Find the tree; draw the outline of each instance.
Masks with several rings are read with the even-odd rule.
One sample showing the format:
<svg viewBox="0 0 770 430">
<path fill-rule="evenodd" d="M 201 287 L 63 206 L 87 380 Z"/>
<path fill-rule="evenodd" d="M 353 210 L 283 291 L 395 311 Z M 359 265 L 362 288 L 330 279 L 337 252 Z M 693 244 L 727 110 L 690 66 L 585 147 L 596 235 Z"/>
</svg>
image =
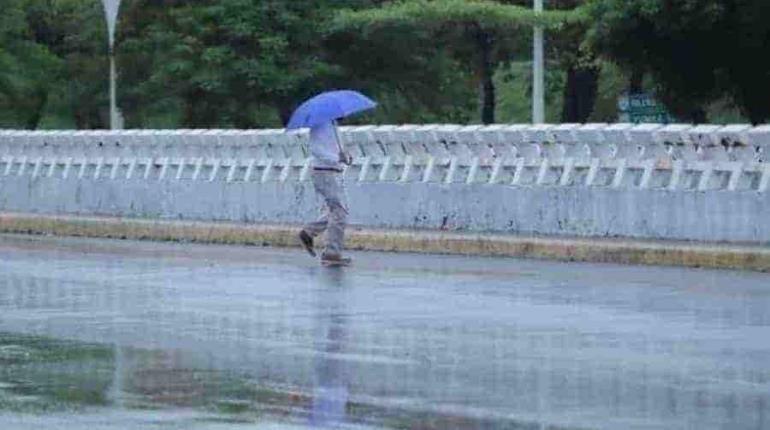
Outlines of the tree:
<svg viewBox="0 0 770 430">
<path fill-rule="evenodd" d="M 126 97 L 129 109 L 137 110 L 161 97 L 178 99 L 182 107 L 181 123 L 186 126 L 208 127 L 221 126 L 251 127 L 256 126 L 273 126 L 285 123 L 299 101 L 331 85 L 341 73 L 338 67 L 325 60 L 322 32 L 324 22 L 334 8 L 348 6 L 356 2 L 342 1 L 295 2 L 254 0 L 188 1 L 159 6 L 145 0 L 126 11 L 128 22 L 121 44 L 123 55 L 121 68 L 134 89 Z M 274 112 L 274 116 L 264 116 L 265 111 Z"/>
<path fill-rule="evenodd" d="M 532 32 L 527 30 L 538 24 L 547 28 L 556 29 L 564 25 L 581 21 L 582 16 L 577 12 L 553 11 L 537 13 L 528 8 L 491 1 L 439 0 L 411 0 L 389 3 L 381 7 L 357 11 L 343 11 L 338 14 L 332 27 L 334 31 L 357 31 L 366 37 L 378 31 L 392 30 L 396 26 L 408 25 L 430 29 L 437 38 L 448 41 L 458 58 L 469 59 L 474 63 L 473 69 L 479 89 L 481 110 L 480 115 L 482 123 L 494 123 L 495 101 L 494 72 L 501 59 L 508 58 L 517 46 L 528 45 Z"/>
<path fill-rule="evenodd" d="M 9 112 L 13 123 L 28 128 L 38 128 L 44 114 L 53 102 L 65 105 L 79 128 L 103 127 L 104 123 L 101 112 L 106 91 L 106 39 L 100 3 L 89 0 L 8 0 L 9 4 L 5 5 L 0 25 L 1 41 L 0 58 L 0 111 Z"/>
<path fill-rule="evenodd" d="M 306 98 L 321 90 L 342 87 L 363 90 L 380 101 L 380 109 L 357 120 L 397 121 L 402 120 L 433 121 L 451 119 L 466 120 L 467 103 L 452 103 L 457 100 L 467 100 L 464 71 L 424 30 L 404 28 L 397 34 L 364 40 L 355 32 L 336 32 L 329 38 L 326 30 L 335 11 L 341 8 L 367 8 L 379 3 L 373 0 L 294 2 L 245 0 L 159 2 L 145 0 L 129 4 L 123 11 L 118 43 L 121 78 L 121 103 L 130 125 L 149 124 L 195 127 L 272 127 L 284 125 L 294 108 Z M 395 52 L 394 40 L 409 40 L 410 53 Z M 437 85 L 445 91 L 438 95 L 433 90 Z"/>
<path fill-rule="evenodd" d="M 657 85 L 657 95 L 677 117 L 694 122 L 706 122 L 706 105 L 722 98 L 730 98 L 754 124 L 770 118 L 770 62 L 759 59 L 770 57 L 770 3 L 765 0 L 654 0 L 627 1 L 623 0 L 590 0 L 586 11 L 591 16 L 588 43 L 592 50 L 604 58 L 620 65 L 636 76 L 647 73 Z"/>
<path fill-rule="evenodd" d="M 549 33 L 547 41 L 548 57 L 552 58 L 566 74 L 561 117 L 561 121 L 567 123 L 584 123 L 588 121 L 594 109 L 598 88 L 601 63 L 591 51 L 584 48 L 583 43 L 589 23 L 586 19 L 565 27 L 558 32 Z M 549 7 L 558 9 L 577 10 L 584 5 L 585 0 L 553 0 L 548 2 Z"/>
<path fill-rule="evenodd" d="M 52 90 L 56 91 L 63 100 L 77 128 L 83 129 L 104 128 L 108 125 L 108 48 L 106 24 L 100 1 L 86 0 L 29 0 L 28 18 L 36 40 L 47 47 L 62 63 L 61 79 Z"/>
<path fill-rule="evenodd" d="M 52 85 L 56 82 L 60 69 L 60 63 L 45 45 L 37 42 L 28 22 L 27 9 L 30 3 L 20 0 L 8 0 L 0 17 L 0 111 L 8 112 L 4 121 L 9 125 L 31 129 L 37 128 L 43 114 Z"/>
<path fill-rule="evenodd" d="M 475 90 L 468 68 L 455 57 L 445 43 L 434 36 L 432 31 L 418 26 L 393 24 L 388 28 L 393 31 L 375 31 L 366 33 L 363 37 L 358 29 L 334 30 L 326 35 L 324 47 L 329 62 L 338 66 L 342 70 L 335 85 L 359 88 L 379 101 L 378 109 L 366 115 L 352 120 L 407 123 L 442 122 L 469 122 L 476 117 L 477 103 L 474 98 Z"/>
</svg>

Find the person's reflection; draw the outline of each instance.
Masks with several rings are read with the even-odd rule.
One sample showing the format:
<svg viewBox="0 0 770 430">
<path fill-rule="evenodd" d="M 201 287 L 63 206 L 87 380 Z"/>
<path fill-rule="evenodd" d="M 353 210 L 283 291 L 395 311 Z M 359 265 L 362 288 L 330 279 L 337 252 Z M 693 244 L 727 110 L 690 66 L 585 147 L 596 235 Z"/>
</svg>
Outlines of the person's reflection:
<svg viewBox="0 0 770 430">
<path fill-rule="evenodd" d="M 312 427 L 325 428 L 334 428 L 344 424 L 346 417 L 346 409 L 348 398 L 348 377 L 345 362 L 340 355 L 345 353 L 347 338 L 347 298 L 348 294 L 344 270 L 337 268 L 328 268 L 320 270 L 318 278 L 321 282 L 318 288 L 315 325 L 316 334 L 315 338 L 316 350 L 314 368 L 315 384 L 310 423 Z"/>
</svg>

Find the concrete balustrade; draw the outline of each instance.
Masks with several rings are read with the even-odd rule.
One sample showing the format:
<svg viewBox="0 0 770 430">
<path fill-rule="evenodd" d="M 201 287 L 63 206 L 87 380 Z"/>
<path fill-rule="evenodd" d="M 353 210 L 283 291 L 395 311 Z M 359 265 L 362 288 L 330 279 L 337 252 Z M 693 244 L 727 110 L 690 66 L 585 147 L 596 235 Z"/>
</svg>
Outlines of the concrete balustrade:
<svg viewBox="0 0 770 430">
<path fill-rule="evenodd" d="M 529 186 L 608 187 L 627 189 L 710 190 L 748 190 L 766 192 L 770 181 L 770 173 L 765 155 L 770 144 L 770 126 L 727 125 L 593 124 L 563 124 L 559 125 L 494 125 L 488 126 L 424 125 L 340 127 L 340 138 L 356 159 L 348 174 L 350 181 L 426 182 Z M 133 178 L 137 166 L 145 170 L 139 178 L 169 180 L 181 179 L 223 181 L 306 180 L 308 149 L 306 132 L 292 133 L 273 130 L 147 130 L 107 131 L 0 131 L 0 174 L 67 177 L 74 167 L 79 174 L 108 179 Z"/>
<path fill-rule="evenodd" d="M 612 236 L 769 244 L 770 182 L 770 126 L 718 125 L 605 124 L 501 125 L 401 125 L 340 127 L 340 138 L 355 160 L 345 173 L 351 204 L 351 223 L 375 227 L 419 228 L 585 236 Z M 0 131 L 0 210 L 49 214 L 85 214 L 174 219 L 299 223 L 315 217 L 316 205 L 311 179 L 307 131 L 287 133 L 281 129 L 253 130 Z"/>
</svg>

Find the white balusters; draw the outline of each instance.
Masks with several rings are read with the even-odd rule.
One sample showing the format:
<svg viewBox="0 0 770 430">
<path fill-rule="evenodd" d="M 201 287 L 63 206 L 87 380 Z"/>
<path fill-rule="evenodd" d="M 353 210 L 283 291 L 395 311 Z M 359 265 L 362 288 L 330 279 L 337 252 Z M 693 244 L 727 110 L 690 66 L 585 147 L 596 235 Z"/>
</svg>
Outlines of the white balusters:
<svg viewBox="0 0 770 430">
<path fill-rule="evenodd" d="M 354 157 L 354 164 L 346 171 L 353 179 L 362 182 L 473 184 L 508 186 L 559 186 L 708 191 L 715 190 L 764 192 L 768 188 L 767 159 L 770 149 L 770 126 L 729 125 L 647 124 L 472 125 L 428 124 L 426 125 L 340 126 L 340 141 Z M 309 178 L 308 133 L 303 130 L 288 133 L 282 129 L 263 130 L 200 130 L 46 131 L 0 130 L 0 172 L 4 175 L 67 179 L 74 175 L 81 180 L 97 179 L 186 180 L 230 183 L 245 182 L 255 183 L 305 181 Z"/>
</svg>

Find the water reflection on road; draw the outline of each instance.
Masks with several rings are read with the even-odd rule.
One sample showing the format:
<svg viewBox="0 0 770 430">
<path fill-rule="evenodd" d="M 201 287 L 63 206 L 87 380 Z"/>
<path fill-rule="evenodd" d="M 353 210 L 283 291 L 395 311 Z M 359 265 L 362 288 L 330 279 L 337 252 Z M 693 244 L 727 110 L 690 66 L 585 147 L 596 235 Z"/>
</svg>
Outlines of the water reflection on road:
<svg viewBox="0 0 770 430">
<path fill-rule="evenodd" d="M 635 428 L 762 429 L 770 427 L 770 277 L 766 274 L 408 255 L 360 254 L 352 269 L 324 269 L 294 251 L 79 240 L 0 238 L 0 429 L 53 427 L 62 429 L 171 428 L 343 428 L 456 429 L 537 428 Z"/>
<path fill-rule="evenodd" d="M 348 401 L 348 378 L 344 358 L 348 338 L 347 291 L 349 287 L 345 281 L 345 271 L 338 268 L 325 268 L 318 278 L 321 286 L 315 290 L 317 303 L 315 328 L 316 332 L 316 351 L 320 351 L 314 358 L 315 382 L 312 410 L 311 425 L 320 428 L 335 428 L 346 422 L 346 408 Z"/>
</svg>

